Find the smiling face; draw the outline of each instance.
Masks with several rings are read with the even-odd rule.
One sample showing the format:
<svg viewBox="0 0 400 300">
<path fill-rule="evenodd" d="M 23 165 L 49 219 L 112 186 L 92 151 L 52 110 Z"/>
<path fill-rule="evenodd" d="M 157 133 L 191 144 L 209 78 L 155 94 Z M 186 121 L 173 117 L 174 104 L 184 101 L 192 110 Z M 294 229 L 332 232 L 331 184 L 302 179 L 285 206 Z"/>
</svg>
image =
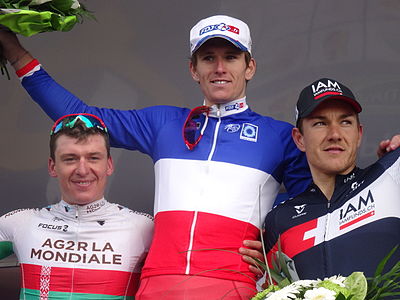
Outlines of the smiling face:
<svg viewBox="0 0 400 300">
<path fill-rule="evenodd" d="M 48 167 L 50 176 L 58 178 L 60 188 L 63 200 L 70 204 L 76 204 L 81 205 L 90 203 L 100 199 L 103 197 L 107 181 L 107 177 L 113 173 L 113 163 L 111 157 L 108 157 L 107 152 L 105 138 L 99 134 L 93 134 L 82 140 L 71 137 L 65 135 L 61 135 L 57 138 L 55 150 L 55 159 L 49 158 L 49 162 Z"/>
<path fill-rule="evenodd" d="M 306 154 L 313 178 L 321 178 L 321 176 L 335 176 L 338 174 L 346 175 L 355 167 L 357 152 L 361 142 L 362 134 L 362 126 L 360 125 L 356 114 L 350 105 L 340 100 L 327 100 L 319 105 L 310 115 L 302 120 L 302 134 L 298 128 L 293 128 L 293 138 L 298 148 Z"/>
<path fill-rule="evenodd" d="M 246 81 L 252 79 L 256 69 L 255 61 L 252 57 L 247 65 L 245 58 L 245 53 L 241 51 L 232 44 L 226 40 L 221 38 L 213 38 L 202 45 L 196 52 L 196 63 L 190 62 L 190 69 L 193 79 L 199 83 L 206 100 L 206 105 L 222 104 L 244 97 L 246 89 Z"/>
</svg>

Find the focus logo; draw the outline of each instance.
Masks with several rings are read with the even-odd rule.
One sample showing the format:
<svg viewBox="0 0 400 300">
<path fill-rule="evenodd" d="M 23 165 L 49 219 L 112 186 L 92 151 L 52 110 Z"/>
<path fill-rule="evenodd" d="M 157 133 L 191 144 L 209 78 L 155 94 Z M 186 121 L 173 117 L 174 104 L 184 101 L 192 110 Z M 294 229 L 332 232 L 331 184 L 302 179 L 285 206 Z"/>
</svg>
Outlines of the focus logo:
<svg viewBox="0 0 400 300">
<path fill-rule="evenodd" d="M 239 131 L 240 127 L 240 125 L 238 124 L 229 124 L 224 127 L 224 128 L 226 132 L 230 133 L 234 133 L 238 131 Z"/>
<path fill-rule="evenodd" d="M 38 226 L 40 228 L 52 230 L 67 232 L 68 228 L 68 225 L 55 225 L 51 224 L 39 223 Z"/>
<path fill-rule="evenodd" d="M 231 25 L 227 25 L 224 23 L 219 23 L 221 24 L 210 25 L 205 27 L 200 30 L 199 34 L 200 36 L 211 31 L 219 30 L 220 31 L 228 31 L 237 34 L 239 34 L 239 30 L 238 28 Z"/>
</svg>

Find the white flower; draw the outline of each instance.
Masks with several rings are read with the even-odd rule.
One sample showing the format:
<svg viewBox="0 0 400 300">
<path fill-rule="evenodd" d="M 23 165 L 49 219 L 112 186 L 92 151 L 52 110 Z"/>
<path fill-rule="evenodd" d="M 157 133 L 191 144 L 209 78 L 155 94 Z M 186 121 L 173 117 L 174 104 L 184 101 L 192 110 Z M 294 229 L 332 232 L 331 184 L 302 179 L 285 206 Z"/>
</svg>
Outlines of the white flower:
<svg viewBox="0 0 400 300">
<path fill-rule="evenodd" d="M 73 0 L 73 2 L 71 6 L 72 9 L 76 9 L 80 7 L 80 2 L 79 4 L 78 0 Z"/>
<path fill-rule="evenodd" d="M 317 285 L 315 284 L 319 282 L 315 280 L 299 280 L 294 282 L 290 285 L 293 285 L 299 287 L 313 287 Z"/>
<path fill-rule="evenodd" d="M 339 276 L 334 276 L 327 278 L 323 279 L 326 280 L 328 280 L 332 282 L 333 283 L 337 284 L 342 287 L 345 287 L 344 280 L 345 282 L 346 277 L 345 277 L 338 275 Z"/>
<path fill-rule="evenodd" d="M 307 300 L 335 300 L 336 293 L 335 292 L 325 288 L 321 287 L 320 288 L 316 288 L 311 290 L 306 291 L 306 292 L 304 295 L 304 299 Z"/>
<path fill-rule="evenodd" d="M 271 300 L 280 300 L 297 299 L 296 297 L 296 293 L 298 293 L 298 288 L 292 284 L 268 295 L 266 299 Z"/>
</svg>

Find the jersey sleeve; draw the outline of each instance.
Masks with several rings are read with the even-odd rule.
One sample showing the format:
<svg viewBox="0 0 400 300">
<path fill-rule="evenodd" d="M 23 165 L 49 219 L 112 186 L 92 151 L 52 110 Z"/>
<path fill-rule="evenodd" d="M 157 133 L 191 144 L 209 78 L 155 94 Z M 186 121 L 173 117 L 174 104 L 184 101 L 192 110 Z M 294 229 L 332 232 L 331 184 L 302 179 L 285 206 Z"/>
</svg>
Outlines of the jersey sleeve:
<svg viewBox="0 0 400 300">
<path fill-rule="evenodd" d="M 120 110 L 90 106 L 86 104 L 51 78 L 47 72 L 39 65 L 25 75 L 21 76 L 22 80 L 22 84 L 31 97 L 43 110 L 54 121 L 67 114 L 76 113 L 89 113 L 94 114 L 102 118 L 109 130 L 111 146 L 121 148 L 132 150 L 138 150 L 151 156 L 155 140 L 160 129 L 167 122 L 185 113 L 185 109 L 168 106 L 160 106 L 150 107 L 139 110 Z"/>
<path fill-rule="evenodd" d="M 387 153 L 384 157 L 380 159 L 381 163 L 384 167 L 385 168 L 387 168 L 395 183 L 400 187 L 400 148 L 396 148 L 398 149 L 392 151 L 392 152 Z"/>
<path fill-rule="evenodd" d="M 0 259 L 7 257 L 13 253 L 13 244 L 15 233 L 16 228 L 17 230 L 19 223 L 24 221 L 24 215 L 26 215 L 22 212 L 26 210 L 19 209 L 8 213 L 0 217 Z"/>
<path fill-rule="evenodd" d="M 311 181 L 311 175 L 305 154 L 298 149 L 293 140 L 291 134 L 293 126 L 285 122 L 280 122 L 287 124 L 284 126 L 279 126 L 279 131 L 281 143 L 282 154 L 283 156 L 282 163 L 279 168 L 274 172 L 281 173 L 283 183 L 285 187 L 289 198 L 292 198 L 304 191 Z"/>
<path fill-rule="evenodd" d="M 275 253 L 278 249 L 278 240 L 279 236 L 278 227 L 276 223 L 275 222 L 275 208 L 268 213 L 265 220 L 265 230 L 263 235 L 264 239 L 264 243 L 265 249 L 267 256 L 267 262 L 268 260 L 270 266 L 272 266 L 271 261 L 274 252 Z"/>
</svg>

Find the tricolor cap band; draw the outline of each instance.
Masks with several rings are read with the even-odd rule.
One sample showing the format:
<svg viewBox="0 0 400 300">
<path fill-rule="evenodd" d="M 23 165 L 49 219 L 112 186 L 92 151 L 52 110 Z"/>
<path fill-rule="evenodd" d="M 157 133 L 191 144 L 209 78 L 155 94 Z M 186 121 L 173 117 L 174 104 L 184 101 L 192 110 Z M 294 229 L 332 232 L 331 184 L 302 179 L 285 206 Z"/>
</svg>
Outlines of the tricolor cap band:
<svg viewBox="0 0 400 300">
<path fill-rule="evenodd" d="M 351 90 L 341 83 L 333 79 L 325 78 L 321 78 L 304 88 L 301 92 L 298 100 L 296 106 L 296 123 L 299 119 L 304 118 L 311 114 L 315 109 L 319 105 L 323 102 L 334 99 L 342 100 L 351 105 L 356 113 L 360 113 L 362 109 L 361 105 L 359 104 Z"/>
<path fill-rule="evenodd" d="M 251 55 L 251 49 L 252 43 L 249 28 L 247 24 L 240 20 L 229 16 L 221 15 L 216 15 L 201 20 L 190 30 L 190 51 L 191 55 L 203 45 L 207 40 L 214 38 L 224 38 L 230 42 L 242 51 L 248 51 Z"/>
</svg>

